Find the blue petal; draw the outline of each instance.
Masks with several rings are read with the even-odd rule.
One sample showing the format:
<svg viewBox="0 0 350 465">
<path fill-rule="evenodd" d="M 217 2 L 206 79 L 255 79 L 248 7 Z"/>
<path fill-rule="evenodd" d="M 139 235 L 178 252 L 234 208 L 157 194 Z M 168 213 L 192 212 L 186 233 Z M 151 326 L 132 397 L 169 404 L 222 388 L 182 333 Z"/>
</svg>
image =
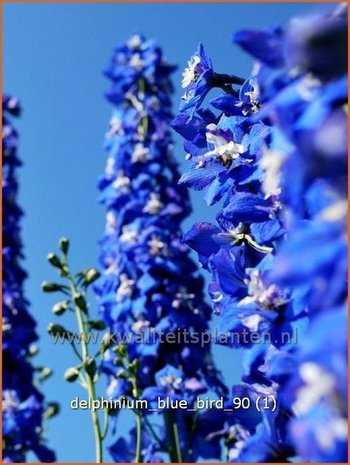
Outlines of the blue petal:
<svg viewBox="0 0 350 465">
<path fill-rule="evenodd" d="M 234 34 L 233 41 L 257 59 L 270 66 L 275 67 L 282 66 L 284 63 L 284 52 L 283 47 L 284 43 L 283 38 L 283 33 L 279 27 L 268 31 L 247 29 L 241 30 Z"/>
<path fill-rule="evenodd" d="M 190 230 L 186 232 L 183 238 L 184 242 L 186 243 L 201 256 L 208 257 L 215 253 L 219 250 L 219 246 L 215 240 L 215 236 L 221 232 L 220 228 L 210 223 L 204 222 L 194 224 Z"/>
<path fill-rule="evenodd" d="M 282 236 L 285 232 L 282 226 L 278 220 L 270 220 L 265 222 L 259 223 L 255 223 L 251 224 L 250 229 L 252 234 L 254 238 L 259 244 L 263 244 L 274 240 Z"/>
<path fill-rule="evenodd" d="M 258 195 L 239 192 L 232 196 L 227 206 L 223 210 L 223 214 L 226 218 L 234 220 L 236 223 L 241 222 L 262 222 L 268 220 L 271 212 L 271 208 L 268 202 Z"/>
</svg>

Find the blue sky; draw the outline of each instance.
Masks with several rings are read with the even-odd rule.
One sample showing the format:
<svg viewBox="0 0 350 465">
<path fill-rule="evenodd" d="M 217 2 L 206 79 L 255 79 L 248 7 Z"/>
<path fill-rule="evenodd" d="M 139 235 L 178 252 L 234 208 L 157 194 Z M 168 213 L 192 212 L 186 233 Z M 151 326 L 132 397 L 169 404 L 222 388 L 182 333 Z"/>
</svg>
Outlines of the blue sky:
<svg viewBox="0 0 350 465">
<path fill-rule="evenodd" d="M 36 362 L 51 366 L 56 374 L 43 386 L 47 399 L 60 400 L 62 413 L 49 424 L 48 436 L 50 445 L 56 450 L 60 462 L 93 462 L 93 445 L 89 411 L 70 411 L 69 403 L 72 398 L 83 393 L 79 386 L 66 384 L 61 377 L 65 369 L 75 362 L 69 347 L 52 345 L 45 329 L 53 318 L 50 310 L 55 298 L 40 293 L 41 280 L 55 278 L 45 258 L 48 252 L 55 249 L 59 237 L 66 234 L 71 240 L 72 266 L 78 269 L 97 265 L 98 243 L 104 229 L 104 211 L 97 201 L 97 178 L 104 168 L 105 157 L 102 146 L 111 108 L 102 95 L 109 85 L 100 72 L 108 63 L 113 47 L 137 31 L 158 40 L 169 62 L 180 65 L 174 76 L 175 89 L 174 108 L 178 107 L 181 95 L 180 72 L 201 40 L 213 60 L 215 69 L 220 72 L 230 72 L 244 77 L 248 76 L 252 65 L 251 59 L 231 43 L 232 33 L 240 28 L 261 27 L 285 23 L 291 16 L 321 8 L 329 8 L 329 5 L 281 3 L 251 4 L 238 3 L 228 4 L 21 4 L 4 4 L 4 49 L 3 53 L 4 91 L 19 97 L 24 109 L 22 119 L 16 123 L 21 135 L 20 154 L 25 164 L 20 171 L 20 202 L 26 214 L 23 223 L 23 237 L 26 255 L 25 265 L 30 274 L 25 288 L 31 303 L 31 312 L 37 320 L 41 351 Z M 240 372 L 239 363 L 241 355 L 220 347 L 213 351 L 229 385 L 238 381 Z M 196 221 L 213 219 L 216 210 L 207 210 L 201 195 L 192 195 L 194 212 L 183 225 L 185 230 Z M 180 139 L 174 136 L 176 141 L 175 154 L 181 165 L 184 158 Z M 130 417 L 125 417 L 120 428 L 121 433 L 130 425 Z"/>
</svg>

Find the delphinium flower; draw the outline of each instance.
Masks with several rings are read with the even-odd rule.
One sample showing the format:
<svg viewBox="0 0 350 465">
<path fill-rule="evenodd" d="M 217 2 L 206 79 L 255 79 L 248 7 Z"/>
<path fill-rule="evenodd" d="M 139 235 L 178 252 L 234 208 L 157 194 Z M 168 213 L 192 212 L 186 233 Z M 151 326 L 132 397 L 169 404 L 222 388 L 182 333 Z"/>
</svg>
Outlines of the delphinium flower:
<svg viewBox="0 0 350 465">
<path fill-rule="evenodd" d="M 105 173 L 100 180 L 101 200 L 107 209 L 105 234 L 101 242 L 100 261 L 104 271 L 96 287 L 101 315 L 119 343 L 106 353 L 104 369 L 108 377 L 108 395 L 115 399 L 125 396 L 146 399 L 152 406 L 157 398 L 185 399 L 194 411 L 196 396 L 212 391 L 218 395 L 225 389 L 214 366 L 208 342 L 201 343 L 200 335 L 207 331 L 211 312 L 210 307 L 203 301 L 203 280 L 189 254 L 190 249 L 182 241 L 181 223 L 191 212 L 186 188 L 177 184 L 179 176 L 177 164 L 172 155 L 172 141 L 169 128 L 171 118 L 170 97 L 172 86 L 169 76 L 175 68 L 166 63 L 157 44 L 136 34 L 125 44 L 116 48 L 110 65 L 104 74 L 113 82 L 107 97 L 114 107 L 105 143 L 108 155 Z M 168 453 L 171 461 L 192 461 L 198 458 L 220 458 L 218 439 L 206 440 L 212 430 L 223 425 L 219 415 L 208 425 L 202 413 L 169 409 L 165 409 L 155 414 L 163 420 L 164 427 L 152 426 L 152 417 L 149 411 L 137 411 L 137 427 L 130 434 L 131 446 L 121 437 L 109 450 L 116 461 L 158 461 Z"/>
<path fill-rule="evenodd" d="M 247 415 L 234 412 L 221 433 L 228 445 L 228 460 L 242 462 L 286 461 L 298 457 L 306 461 L 346 461 L 347 428 L 346 377 L 346 320 L 344 309 L 346 294 L 346 230 L 347 96 L 346 51 L 347 24 L 345 7 L 341 6 L 333 13 L 293 19 L 287 27 L 264 31 L 244 30 L 235 34 L 234 40 L 258 60 L 254 73 L 238 90 L 222 87 L 227 92 L 210 102 L 214 110 L 197 106 L 195 113 L 182 105 L 173 125 L 184 138 L 189 165 L 180 181 L 195 189 L 206 189 L 205 199 L 209 205 L 224 198 L 216 225 L 204 222 L 193 226 L 185 237 L 187 243 L 198 252 L 200 263 L 213 274 L 210 290 L 215 311 L 220 315 L 219 328 L 222 333 L 249 331 L 269 334 L 269 343 L 253 344 L 251 339 L 239 341 L 245 348 L 242 385 L 233 387 L 233 395 L 240 394 L 255 400 L 259 396 L 277 399 L 277 408 Z M 285 338 L 285 334 L 298 338 Z"/>
<path fill-rule="evenodd" d="M 34 452 L 40 462 L 54 462 L 55 454 L 45 444 L 43 436 L 43 417 L 52 415 L 57 408 L 53 403 L 47 411 L 43 396 L 36 386 L 35 377 L 35 369 L 32 364 L 31 358 L 36 350 L 34 344 L 37 339 L 36 323 L 29 311 L 29 303 L 25 296 L 23 287 L 27 274 L 22 266 L 23 252 L 20 221 L 23 213 L 17 202 L 18 186 L 16 175 L 16 170 L 21 163 L 18 157 L 18 134 L 12 123 L 12 118 L 20 115 L 20 105 L 16 98 L 5 95 L 2 102 L 3 117 L 2 121 L 3 129 L 2 149 L 3 159 L 2 165 L 3 191 L 3 241 L 2 245 L 3 271 L 2 293 L 3 339 L 2 353 L 3 367 L 2 416 L 3 426 L 3 462 L 26 462 L 27 452 Z M 50 368 L 42 368 L 39 375 L 42 380 L 50 376 L 51 372 Z"/>
<path fill-rule="evenodd" d="M 258 79 L 261 85 L 262 115 L 274 128 L 275 138 L 262 163 L 268 180 L 271 167 L 282 156 L 276 173 L 280 184 L 280 198 L 285 210 L 287 236 L 273 262 L 269 280 L 279 286 L 289 289 L 294 300 L 299 302 L 300 310 L 305 312 L 308 322 L 297 347 L 291 347 L 285 354 L 277 353 L 270 360 L 270 375 L 281 384 L 281 403 L 291 405 L 295 416 L 287 427 L 297 454 L 305 461 L 318 462 L 347 462 L 347 454 L 347 339 L 345 306 L 347 297 L 347 176 L 347 58 L 346 51 L 347 29 L 347 10 L 344 4 L 331 13 L 292 20 L 281 37 L 281 50 L 285 50 L 278 65 L 271 68 L 262 58 Z M 246 30 L 244 44 L 254 54 L 253 39 Z"/>
<path fill-rule="evenodd" d="M 252 120 L 259 107 L 257 82 L 253 76 L 244 82 L 238 91 L 230 82 L 223 86 L 224 94 L 211 101 L 213 109 L 199 108 L 193 114 L 182 108 L 172 125 L 184 137 L 189 167 L 181 177 L 181 183 L 198 190 L 206 189 L 205 200 L 209 206 L 221 200 L 222 206 L 214 224 L 207 222 L 196 223 L 185 235 L 184 239 L 198 254 L 201 265 L 211 273 L 212 279 L 209 288 L 214 310 L 218 315 L 218 342 L 222 344 L 239 345 L 246 349 L 242 385 L 234 387 L 230 397 L 242 396 L 249 397 L 253 405 L 259 396 L 268 399 L 276 396 L 277 385 L 262 372 L 257 371 L 257 361 L 264 359 L 264 351 L 268 349 L 268 344 L 254 345 L 252 335 L 268 333 L 274 339 L 276 347 L 283 346 L 283 333 L 293 331 L 289 317 L 295 313 L 288 293 L 266 280 L 273 252 L 284 233 L 281 205 L 276 191 L 266 197 L 262 188 L 262 170 L 259 163 L 270 141 L 271 127 L 260 120 Z M 251 411 L 256 407 L 250 407 L 244 414 L 225 411 L 225 427 L 215 435 L 225 441 L 228 461 L 285 461 L 291 452 L 288 448 L 281 418 L 287 412 Z M 234 339 L 227 337 L 235 333 L 238 337 Z M 249 446 L 249 453 L 245 450 Z"/>
</svg>

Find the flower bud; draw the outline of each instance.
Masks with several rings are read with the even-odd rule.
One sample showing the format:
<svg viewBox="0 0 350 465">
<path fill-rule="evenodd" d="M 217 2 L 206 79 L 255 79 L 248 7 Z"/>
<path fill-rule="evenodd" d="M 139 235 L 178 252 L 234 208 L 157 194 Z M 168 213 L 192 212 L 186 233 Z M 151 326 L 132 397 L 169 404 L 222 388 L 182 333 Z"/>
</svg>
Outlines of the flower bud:
<svg viewBox="0 0 350 465">
<path fill-rule="evenodd" d="M 92 378 L 93 378 L 96 372 L 96 364 L 95 360 L 91 357 L 90 357 L 86 360 L 85 365 L 85 369 L 88 375 Z"/>
<path fill-rule="evenodd" d="M 52 283 L 45 281 L 42 284 L 42 291 L 45 292 L 54 292 L 63 291 L 61 290 L 65 287 L 61 285 L 56 283 Z"/>
<path fill-rule="evenodd" d="M 67 238 L 63 237 L 59 240 L 59 247 L 62 252 L 66 255 L 68 253 L 69 247 L 69 240 Z"/>
<path fill-rule="evenodd" d="M 56 315 L 62 315 L 69 308 L 69 304 L 68 301 L 64 301 L 56 303 L 53 307 L 52 310 L 52 312 Z"/>
<path fill-rule="evenodd" d="M 43 381 L 49 378 L 53 373 L 52 369 L 48 367 L 44 367 L 40 370 L 39 379 L 41 381 Z"/>
<path fill-rule="evenodd" d="M 31 344 L 29 347 L 29 356 L 32 357 L 38 354 L 39 350 L 38 346 L 34 344 Z"/>
<path fill-rule="evenodd" d="M 109 332 L 108 332 L 103 335 L 103 336 L 100 349 L 102 354 L 109 348 L 112 344 L 113 343 Z"/>
<path fill-rule="evenodd" d="M 89 320 L 89 324 L 92 329 L 100 331 L 105 329 L 106 327 L 105 323 L 101 320 Z"/>
<path fill-rule="evenodd" d="M 47 256 L 47 260 L 48 260 L 50 264 L 57 268 L 61 268 L 62 266 L 62 264 L 60 260 L 57 256 L 58 255 L 52 254 L 54 253 L 49 253 Z"/>
<path fill-rule="evenodd" d="M 80 293 L 75 293 L 77 294 L 74 294 L 73 300 L 76 306 L 80 309 L 84 311 L 86 311 L 87 307 L 87 304 L 84 296 Z"/>
<path fill-rule="evenodd" d="M 122 358 L 125 358 L 127 355 L 127 349 L 125 344 L 123 343 L 121 343 L 112 350 Z"/>
<path fill-rule="evenodd" d="M 71 367 L 67 369 L 64 374 L 64 379 L 69 382 L 74 382 L 79 376 L 79 370 L 75 367 Z"/>
<path fill-rule="evenodd" d="M 136 359 L 134 359 L 129 365 L 128 367 L 130 372 L 134 374 L 136 374 L 139 364 L 138 360 Z"/>
<path fill-rule="evenodd" d="M 44 418 L 47 419 L 53 418 L 55 416 L 59 413 L 60 409 L 59 404 L 56 402 L 50 402 L 48 405 L 44 414 Z"/>
<path fill-rule="evenodd" d="M 50 323 L 47 329 L 48 333 L 52 336 L 60 336 L 65 339 L 68 339 L 68 336 L 73 336 L 73 333 L 72 333 L 64 328 L 63 326 L 58 324 Z"/>
<path fill-rule="evenodd" d="M 83 275 L 84 281 L 86 285 L 90 285 L 100 277 L 100 273 L 97 269 L 93 268 L 90 268 L 84 272 Z"/>
<path fill-rule="evenodd" d="M 116 376 L 118 378 L 123 379 L 127 379 L 127 374 L 125 370 L 123 369 L 121 369 L 117 371 Z"/>
</svg>

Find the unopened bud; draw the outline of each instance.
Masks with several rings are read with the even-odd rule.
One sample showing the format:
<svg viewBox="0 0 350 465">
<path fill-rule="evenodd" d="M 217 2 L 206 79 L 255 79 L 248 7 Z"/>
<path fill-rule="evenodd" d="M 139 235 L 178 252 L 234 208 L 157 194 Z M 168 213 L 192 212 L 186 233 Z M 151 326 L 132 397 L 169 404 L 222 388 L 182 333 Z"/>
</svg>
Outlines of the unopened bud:
<svg viewBox="0 0 350 465">
<path fill-rule="evenodd" d="M 95 281 L 100 277 L 100 272 L 96 269 L 94 268 L 90 268 L 83 273 L 85 284 L 91 284 Z"/>
<path fill-rule="evenodd" d="M 69 305 L 68 301 L 63 301 L 57 303 L 53 306 L 52 311 L 55 315 L 61 315 L 67 311 L 69 307 Z"/>
<path fill-rule="evenodd" d="M 59 240 L 59 247 L 62 252 L 66 255 L 68 253 L 69 247 L 69 240 L 67 238 L 63 237 Z"/>
<path fill-rule="evenodd" d="M 60 260 L 57 256 L 58 255 L 52 254 L 54 253 L 49 253 L 47 256 L 47 260 L 48 260 L 50 264 L 57 268 L 61 268 L 62 266 L 62 264 Z"/>
<path fill-rule="evenodd" d="M 74 382 L 79 376 L 79 370 L 75 367 L 71 367 L 67 369 L 64 374 L 64 379 L 69 382 Z"/>
<path fill-rule="evenodd" d="M 45 292 L 57 292 L 62 290 L 63 288 L 63 286 L 59 284 L 55 283 L 52 283 L 44 281 L 42 284 L 42 291 Z"/>
</svg>

